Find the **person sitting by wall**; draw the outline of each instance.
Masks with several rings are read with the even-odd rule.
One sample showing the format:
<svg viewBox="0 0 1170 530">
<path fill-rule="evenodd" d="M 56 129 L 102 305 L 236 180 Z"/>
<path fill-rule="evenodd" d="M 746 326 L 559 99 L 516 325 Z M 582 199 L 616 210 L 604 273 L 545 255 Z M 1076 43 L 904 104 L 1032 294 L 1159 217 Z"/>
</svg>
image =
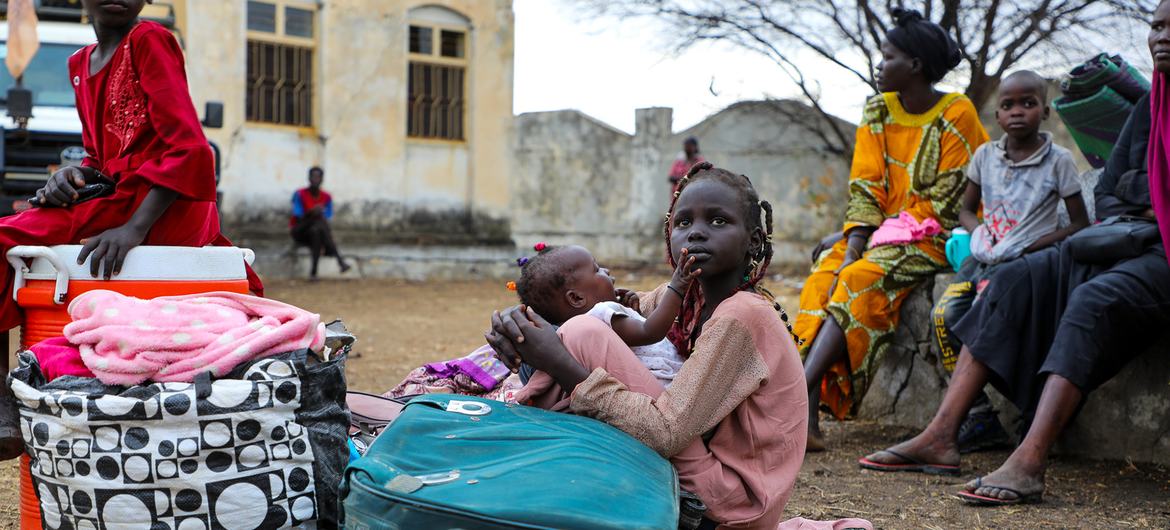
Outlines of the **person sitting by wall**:
<svg viewBox="0 0 1170 530">
<path fill-rule="evenodd" d="M 854 414 L 883 355 L 892 341 L 901 305 L 911 290 L 947 266 L 941 229 L 957 227 L 960 204 L 966 181 L 965 171 L 973 152 L 989 138 L 971 101 L 962 94 L 940 92 L 933 86 L 961 61 L 958 46 L 942 27 L 924 19 L 918 12 L 893 9 L 897 24 L 886 34 L 876 78 L 882 93 L 868 100 L 857 134 L 850 179 L 850 196 L 843 231 L 826 238 L 815 252 L 815 265 L 802 290 L 795 332 L 806 344 L 802 351 L 809 396 L 809 451 L 825 449 L 818 421 L 818 407 L 823 402 L 838 419 Z"/>
<path fill-rule="evenodd" d="M 932 320 L 944 367 L 949 373 L 954 370 L 961 344 L 951 329 L 967 312 L 999 264 L 1048 247 L 1087 226 L 1089 220 L 1072 151 L 1053 143 L 1051 134 L 1039 129 L 1050 113 L 1047 101 L 1047 81 L 1034 72 L 1023 70 L 1005 77 L 999 89 L 995 118 L 1006 134 L 998 141 L 985 144 L 978 149 L 969 167 L 960 221 L 971 238 L 954 237 L 948 243 L 948 256 L 961 254 L 968 249 L 970 256 L 962 260 L 956 279 L 948 287 L 934 308 Z M 1006 445 L 1008 438 L 986 394 L 980 393 L 959 434 L 960 452 L 969 452 Z M 1063 200 L 1070 219 L 1069 226 L 1059 227 L 1058 205 Z"/>
<path fill-rule="evenodd" d="M 705 162 L 705 158 L 699 154 L 699 146 L 697 138 L 693 137 L 687 137 L 683 143 L 683 151 L 682 156 L 678 157 L 673 163 L 669 172 L 668 177 L 670 183 L 673 191 L 677 186 L 680 179 L 686 176 L 692 167 L 701 162 Z"/>
<path fill-rule="evenodd" d="M 322 168 L 315 166 L 308 171 L 309 186 L 296 191 L 291 198 L 292 212 L 289 223 L 291 236 L 296 244 L 308 246 L 311 252 L 310 280 L 317 280 L 319 259 L 323 255 L 337 258 L 341 273 L 347 272 L 351 267 L 337 249 L 329 223 L 333 215 L 333 202 L 330 194 L 321 189 L 325 173 Z"/>
<path fill-rule="evenodd" d="M 957 496 L 973 504 L 1002 505 L 1041 501 L 1049 451 L 1088 393 L 1116 375 L 1127 362 L 1149 349 L 1170 324 L 1170 269 L 1165 250 L 1170 220 L 1170 26 L 1170 0 L 1163 0 L 1153 15 L 1148 41 L 1155 68 L 1152 94 L 1138 102 L 1122 132 L 1095 191 L 1097 217 L 1107 221 L 1050 248 L 1004 264 L 992 275 L 984 292 L 954 330 L 963 344 L 956 368 L 939 409 L 927 428 L 915 438 L 863 458 L 889 470 L 958 474 L 960 459 L 955 438 L 961 421 L 977 394 L 988 381 L 1021 410 L 1027 429 L 1023 440 L 998 469 L 967 484 Z M 1119 221 L 1112 216 L 1126 216 L 1124 233 L 1111 233 L 1109 227 Z M 1118 436 L 1124 436 L 1124 427 L 1118 426 Z"/>
</svg>

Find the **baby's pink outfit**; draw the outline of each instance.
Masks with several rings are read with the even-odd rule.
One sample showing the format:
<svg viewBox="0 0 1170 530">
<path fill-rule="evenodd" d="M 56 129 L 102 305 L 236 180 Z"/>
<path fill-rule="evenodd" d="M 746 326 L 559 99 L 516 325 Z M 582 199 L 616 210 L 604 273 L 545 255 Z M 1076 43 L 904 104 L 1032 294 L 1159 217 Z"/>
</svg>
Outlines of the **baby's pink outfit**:
<svg viewBox="0 0 1170 530">
<path fill-rule="evenodd" d="M 319 353 L 324 347 L 325 329 L 318 315 L 278 301 L 235 293 L 220 292 L 142 300 L 106 290 L 96 290 L 79 295 L 67 308 L 73 321 L 64 328 L 65 337 L 80 348 L 82 361 L 104 384 L 135 385 L 146 381 L 165 382 L 191 382 L 200 372 L 211 371 L 213 376 L 222 376 L 242 363 L 280 353 L 308 348 Z"/>
<path fill-rule="evenodd" d="M 902 211 L 898 217 L 886 219 L 870 238 L 869 248 L 887 245 L 896 245 L 912 243 L 920 241 L 927 237 L 933 236 L 941 233 L 942 228 L 938 221 L 932 218 L 928 218 L 920 222 L 907 212 Z"/>
</svg>

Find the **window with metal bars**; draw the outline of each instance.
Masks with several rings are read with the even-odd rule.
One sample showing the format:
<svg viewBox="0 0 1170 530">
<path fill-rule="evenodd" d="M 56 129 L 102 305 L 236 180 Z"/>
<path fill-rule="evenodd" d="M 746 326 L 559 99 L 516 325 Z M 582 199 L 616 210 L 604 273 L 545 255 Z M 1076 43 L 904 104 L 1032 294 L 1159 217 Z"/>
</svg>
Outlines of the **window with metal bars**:
<svg viewBox="0 0 1170 530">
<path fill-rule="evenodd" d="M 248 0 L 247 5 L 247 80 L 245 113 L 247 121 L 301 127 L 313 126 L 314 57 L 315 40 L 314 3 L 307 0 Z"/>
<path fill-rule="evenodd" d="M 412 61 L 409 66 L 408 91 L 407 135 L 411 137 L 456 140 L 464 140 L 464 104 L 465 68 L 461 66 L 451 66 Z"/>
<path fill-rule="evenodd" d="M 247 63 L 248 88 L 246 94 L 246 117 L 248 121 L 303 127 L 311 127 L 313 111 L 313 48 L 288 44 L 255 40 L 248 40 Z"/>
<path fill-rule="evenodd" d="M 408 105 L 407 112 L 407 133 L 409 137 L 439 139 L 460 141 L 465 139 L 464 120 L 465 109 L 466 45 L 466 32 L 459 29 L 417 24 L 410 24 L 409 29 Z"/>
</svg>

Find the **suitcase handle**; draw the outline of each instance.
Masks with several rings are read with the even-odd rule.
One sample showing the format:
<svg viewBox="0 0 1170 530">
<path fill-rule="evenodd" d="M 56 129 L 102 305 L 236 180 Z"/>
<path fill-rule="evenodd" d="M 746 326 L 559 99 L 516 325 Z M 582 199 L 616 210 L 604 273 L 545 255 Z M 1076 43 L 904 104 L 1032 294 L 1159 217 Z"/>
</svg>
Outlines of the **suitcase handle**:
<svg viewBox="0 0 1170 530">
<path fill-rule="evenodd" d="M 448 412 L 453 412 L 471 416 L 480 416 L 489 414 L 492 410 L 490 405 L 481 402 L 473 401 L 450 400 L 445 409 Z"/>
<path fill-rule="evenodd" d="M 459 479 L 461 475 L 460 470 L 452 470 L 447 472 L 440 472 L 423 475 L 415 475 L 414 478 L 418 479 L 424 486 L 445 484 Z"/>
</svg>

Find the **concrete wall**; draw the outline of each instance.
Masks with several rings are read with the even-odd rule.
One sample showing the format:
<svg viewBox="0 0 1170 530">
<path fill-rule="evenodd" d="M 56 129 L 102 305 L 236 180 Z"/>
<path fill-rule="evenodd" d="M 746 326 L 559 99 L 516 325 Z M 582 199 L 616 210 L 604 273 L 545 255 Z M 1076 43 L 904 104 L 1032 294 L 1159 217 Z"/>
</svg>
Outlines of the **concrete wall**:
<svg viewBox="0 0 1170 530">
<path fill-rule="evenodd" d="M 848 164 L 838 155 L 824 151 L 822 142 L 808 129 L 817 114 L 794 101 L 752 101 L 735 104 L 686 130 L 673 134 L 671 109 L 653 108 L 637 110 L 635 134 L 631 136 L 576 111 L 522 114 L 516 118 L 515 174 L 512 204 L 513 238 L 521 247 L 538 240 L 584 243 L 606 261 L 644 261 L 661 259 L 661 219 L 670 200 L 664 176 L 687 136 L 699 137 L 703 155 L 718 166 L 748 175 L 764 199 L 775 205 L 776 261 L 806 265 L 809 248 L 821 237 L 839 228 L 847 199 Z M 1080 153 L 1060 118 L 1054 111 L 1044 127 L 1054 134 L 1056 142 Z M 980 114 L 993 139 L 1001 135 L 993 102 Z M 837 121 L 851 140 L 856 125 Z M 1050 101 L 1060 96 L 1058 83 L 1050 83 Z M 1088 163 L 1078 154 L 1078 164 L 1088 170 Z M 1084 195 L 1091 196 L 1091 184 Z"/>
<path fill-rule="evenodd" d="M 803 125 L 792 122 L 793 112 L 813 115 L 799 104 L 785 100 L 736 103 L 688 130 L 671 133 L 672 111 L 661 107 L 637 110 L 635 135 L 627 135 L 576 111 L 521 114 L 516 120 L 515 177 L 513 184 L 513 237 L 521 247 L 535 241 L 572 242 L 587 245 L 599 258 L 608 261 L 658 261 L 663 253 L 662 222 L 670 200 L 666 175 L 687 136 L 698 136 L 704 157 L 718 166 L 750 176 L 762 198 L 775 205 L 775 238 L 778 261 L 805 262 L 810 243 L 839 227 L 847 187 L 848 165 L 837 155 L 824 151 Z M 854 125 L 840 123 L 851 135 Z"/>
<path fill-rule="evenodd" d="M 326 169 L 326 187 L 336 199 L 335 227 L 344 239 L 373 243 L 401 243 L 429 239 L 507 243 L 512 124 L 513 16 L 510 0 L 342 0 L 318 3 L 317 30 L 314 127 L 306 128 L 273 126 L 245 121 L 246 49 L 246 2 L 178 2 L 182 32 L 188 45 L 188 67 L 193 97 L 199 109 L 207 100 L 225 103 L 225 127 L 207 133 L 222 149 L 223 218 L 227 232 L 244 239 L 278 236 L 285 232 L 291 192 L 304 184 L 308 167 L 319 164 Z M 455 21 L 464 18 L 468 24 L 466 142 L 412 139 L 406 136 L 406 87 L 408 27 L 423 6 L 441 6 L 454 12 Z"/>
<path fill-rule="evenodd" d="M 512 207 L 513 213 L 513 238 L 522 247 L 537 241 L 570 242 L 585 245 L 600 257 L 636 257 L 646 240 L 634 236 L 633 228 L 643 216 L 637 215 L 654 202 L 638 195 L 632 157 L 634 138 L 576 111 L 555 112 L 523 114 L 517 117 Z"/>
</svg>

